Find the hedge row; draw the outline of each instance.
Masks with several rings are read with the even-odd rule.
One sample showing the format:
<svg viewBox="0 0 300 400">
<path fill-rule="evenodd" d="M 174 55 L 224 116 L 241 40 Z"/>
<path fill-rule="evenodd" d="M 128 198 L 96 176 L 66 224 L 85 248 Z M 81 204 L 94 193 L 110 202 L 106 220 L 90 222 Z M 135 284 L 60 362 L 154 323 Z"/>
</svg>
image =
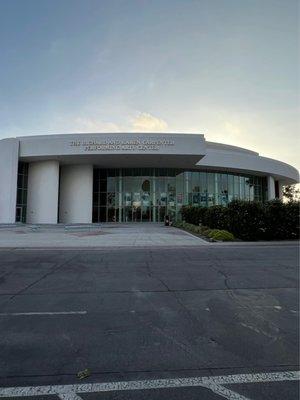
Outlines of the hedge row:
<svg viewBox="0 0 300 400">
<path fill-rule="evenodd" d="M 226 207 L 221 206 L 203 207 L 198 207 L 186 206 L 182 208 L 182 219 L 187 222 L 196 225 L 201 224 L 213 229 L 217 229 L 226 230 L 230 232 L 236 237 L 243 240 L 275 240 L 294 239 L 299 238 L 299 202 L 294 202 L 284 203 L 278 200 L 271 201 L 264 203 L 241 201 L 237 200 L 232 202 Z"/>
<path fill-rule="evenodd" d="M 225 230 L 214 229 L 210 229 L 209 227 L 202 225 L 196 225 L 182 221 L 182 222 L 177 221 L 173 223 L 173 226 L 184 229 L 192 233 L 198 234 L 205 237 L 209 239 L 213 239 L 215 241 L 234 241 L 235 239 L 232 233 L 229 232 Z"/>
</svg>

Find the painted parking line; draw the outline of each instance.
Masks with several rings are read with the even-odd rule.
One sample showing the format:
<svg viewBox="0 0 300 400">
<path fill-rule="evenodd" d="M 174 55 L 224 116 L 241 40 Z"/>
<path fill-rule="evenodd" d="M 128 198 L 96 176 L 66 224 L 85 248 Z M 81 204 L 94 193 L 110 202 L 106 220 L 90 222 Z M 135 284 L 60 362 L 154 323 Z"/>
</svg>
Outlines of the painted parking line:
<svg viewBox="0 0 300 400">
<path fill-rule="evenodd" d="M 75 314 L 83 315 L 87 314 L 87 311 L 62 311 L 58 312 L 24 312 L 6 313 L 0 313 L 0 316 L 29 316 L 50 315 L 77 315 Z"/>
<path fill-rule="evenodd" d="M 225 398 L 231 400 L 248 400 L 247 398 L 223 386 L 223 385 L 244 384 L 242 383 L 279 382 L 300 380 L 300 371 L 282 371 L 284 372 L 262 373 L 230 375 L 203 377 L 180 378 L 130 381 L 125 381 L 101 383 L 92 383 L 80 384 L 27 387 L 14 387 L 0 388 L 0 397 L 25 397 L 47 395 L 58 395 L 59 399 L 70 400 L 81 399 L 80 393 L 91 393 L 115 391 L 161 389 L 189 387 L 204 387 Z"/>
<path fill-rule="evenodd" d="M 80 396 L 73 392 L 74 393 L 60 394 L 58 395 L 59 399 L 64 400 L 84 400 Z"/>
<path fill-rule="evenodd" d="M 248 398 L 220 385 L 212 384 L 208 384 L 206 385 L 198 385 L 198 387 L 204 387 L 211 390 L 216 394 L 225 398 L 229 400 L 252 400 Z M 59 399 L 64 400 L 84 400 L 79 395 L 73 392 L 69 393 L 63 394 L 58 394 Z M 166 388 L 163 389 L 167 389 L 167 386 Z"/>
</svg>

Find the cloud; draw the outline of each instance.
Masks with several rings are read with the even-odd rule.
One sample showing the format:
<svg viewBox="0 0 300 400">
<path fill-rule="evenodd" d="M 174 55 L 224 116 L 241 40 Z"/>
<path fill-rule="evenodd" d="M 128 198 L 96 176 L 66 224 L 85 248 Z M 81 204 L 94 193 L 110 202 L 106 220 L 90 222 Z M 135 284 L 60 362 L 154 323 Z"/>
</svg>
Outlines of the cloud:
<svg viewBox="0 0 300 400">
<path fill-rule="evenodd" d="M 232 123 L 228 121 L 226 121 L 224 125 L 225 131 L 233 136 L 240 136 L 242 132 L 242 129 L 238 126 L 237 125 Z"/>
<path fill-rule="evenodd" d="M 143 112 L 133 119 L 132 122 L 133 131 L 136 132 L 165 132 L 168 128 L 168 124 L 162 119 L 156 117 L 148 113 Z"/>
<path fill-rule="evenodd" d="M 97 133 L 116 132 L 120 132 L 120 129 L 118 125 L 112 122 L 107 122 L 99 120 L 92 118 L 90 118 L 76 117 L 73 126 L 72 131 L 74 131 L 82 133 Z"/>
</svg>

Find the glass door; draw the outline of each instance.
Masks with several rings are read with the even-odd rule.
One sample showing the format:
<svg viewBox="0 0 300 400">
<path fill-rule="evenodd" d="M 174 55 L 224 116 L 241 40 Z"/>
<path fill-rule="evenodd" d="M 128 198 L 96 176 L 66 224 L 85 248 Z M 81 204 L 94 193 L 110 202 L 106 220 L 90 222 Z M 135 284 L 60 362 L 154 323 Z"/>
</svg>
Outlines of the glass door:
<svg viewBox="0 0 300 400">
<path fill-rule="evenodd" d="M 22 207 L 16 207 L 16 222 L 22 222 Z"/>
<path fill-rule="evenodd" d="M 142 210 L 142 222 L 151 222 L 151 208 L 150 189 L 150 185 L 146 187 L 145 187 L 144 183 L 142 188 L 147 190 L 149 191 L 146 191 L 142 192 L 141 198 Z"/>
<path fill-rule="evenodd" d="M 132 208 L 132 222 L 141 222 L 141 206 L 135 206 L 135 204 Z"/>
<path fill-rule="evenodd" d="M 151 222 L 151 217 L 150 206 L 143 206 L 142 209 L 142 222 Z"/>
</svg>

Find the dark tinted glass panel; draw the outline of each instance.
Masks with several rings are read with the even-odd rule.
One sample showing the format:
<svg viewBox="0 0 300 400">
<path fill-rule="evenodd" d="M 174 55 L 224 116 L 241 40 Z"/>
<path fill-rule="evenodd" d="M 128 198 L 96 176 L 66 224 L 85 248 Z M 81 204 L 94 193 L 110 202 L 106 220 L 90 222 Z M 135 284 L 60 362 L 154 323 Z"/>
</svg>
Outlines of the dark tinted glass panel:
<svg viewBox="0 0 300 400">
<path fill-rule="evenodd" d="M 25 223 L 26 221 L 27 201 L 27 197 L 28 175 L 28 164 L 21 161 L 18 165 L 17 189 L 16 208 L 16 221 Z"/>
<path fill-rule="evenodd" d="M 155 222 L 163 220 L 164 215 L 168 215 L 174 218 L 180 218 L 180 210 L 183 205 L 204 206 L 211 206 L 217 204 L 225 206 L 234 199 L 243 199 L 249 201 L 265 201 L 267 185 L 265 177 L 261 177 L 239 174 L 235 174 L 219 171 L 185 171 L 176 169 L 158 168 L 129 168 L 127 169 L 98 169 L 94 170 L 93 203 L 93 221 L 110 221 L 139 222 L 151 220 Z M 23 190 L 18 196 L 18 201 L 24 201 L 27 193 Z M 19 179 L 18 185 L 26 186 L 22 175 Z"/>
</svg>

